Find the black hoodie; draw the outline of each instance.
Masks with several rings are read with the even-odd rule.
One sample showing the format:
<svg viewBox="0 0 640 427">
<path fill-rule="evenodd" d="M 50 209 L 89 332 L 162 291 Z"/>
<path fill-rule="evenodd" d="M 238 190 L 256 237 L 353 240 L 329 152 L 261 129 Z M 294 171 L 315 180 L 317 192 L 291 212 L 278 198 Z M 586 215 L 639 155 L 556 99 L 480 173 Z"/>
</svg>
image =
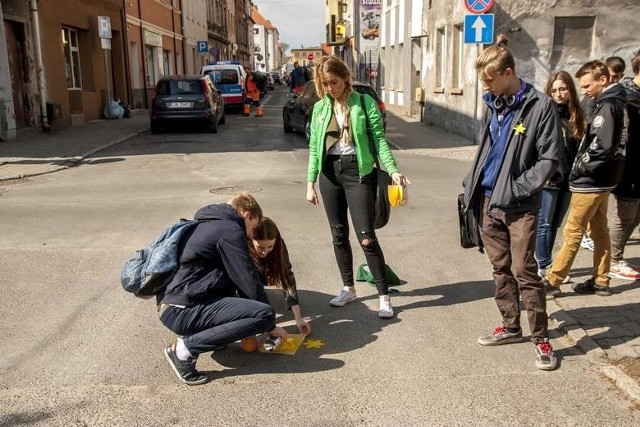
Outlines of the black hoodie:
<svg viewBox="0 0 640 427">
<path fill-rule="evenodd" d="M 617 83 L 606 88 L 598 97 L 576 157 L 569 179 L 571 192 L 599 192 L 612 190 L 620 180 L 623 172 L 627 139 L 628 116 L 626 109 L 626 99 L 624 89 Z"/>
<path fill-rule="evenodd" d="M 620 84 L 624 88 L 627 101 L 627 111 L 629 116 L 628 139 L 625 165 L 622 179 L 613 191 L 616 196 L 623 198 L 627 198 L 640 199 L 640 169 L 637 164 L 640 160 L 640 87 L 635 84 L 631 78 L 626 78 Z"/>
<path fill-rule="evenodd" d="M 161 302 L 165 304 L 192 306 L 206 303 L 216 298 L 234 296 L 236 292 L 242 297 L 270 304 L 264 289 L 264 283 L 250 256 L 244 219 L 228 203 L 204 206 L 196 212 L 194 219 L 201 220 L 185 238 L 181 243 L 180 254 L 181 267 L 167 287 Z"/>
</svg>

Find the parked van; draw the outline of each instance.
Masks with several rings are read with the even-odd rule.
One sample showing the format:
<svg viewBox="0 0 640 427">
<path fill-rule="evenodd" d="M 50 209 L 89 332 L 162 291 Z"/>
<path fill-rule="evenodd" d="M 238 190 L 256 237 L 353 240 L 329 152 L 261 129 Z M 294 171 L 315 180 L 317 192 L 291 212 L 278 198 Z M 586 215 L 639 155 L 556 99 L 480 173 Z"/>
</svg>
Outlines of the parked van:
<svg viewBox="0 0 640 427">
<path fill-rule="evenodd" d="M 242 107 L 244 103 L 243 95 L 243 91 L 246 77 L 246 73 L 242 64 L 238 61 L 216 61 L 202 67 L 201 74 L 210 76 L 220 91 L 225 102 L 225 108 L 230 107 Z"/>
</svg>

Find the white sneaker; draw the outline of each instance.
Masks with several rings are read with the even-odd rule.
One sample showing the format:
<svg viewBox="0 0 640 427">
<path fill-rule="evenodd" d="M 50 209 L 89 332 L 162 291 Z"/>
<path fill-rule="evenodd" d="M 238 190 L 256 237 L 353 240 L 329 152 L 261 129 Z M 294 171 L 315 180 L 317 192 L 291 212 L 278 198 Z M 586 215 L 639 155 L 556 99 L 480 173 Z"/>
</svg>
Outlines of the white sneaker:
<svg viewBox="0 0 640 427">
<path fill-rule="evenodd" d="M 617 262 L 613 262 L 610 267 L 609 277 L 617 279 L 634 281 L 640 279 L 640 273 L 623 260 Z"/>
<path fill-rule="evenodd" d="M 394 312 L 391 303 L 389 295 L 380 295 L 379 298 L 379 310 L 378 314 L 380 318 L 390 318 L 394 316 Z"/>
<path fill-rule="evenodd" d="M 330 300 L 330 305 L 337 307 L 341 307 L 347 304 L 356 300 L 357 296 L 355 291 L 355 287 L 351 286 L 344 286 L 341 291 L 337 296 Z"/>
<path fill-rule="evenodd" d="M 594 250 L 594 245 L 593 241 L 587 234 L 583 234 L 582 240 L 580 246 L 593 252 Z"/>
<path fill-rule="evenodd" d="M 567 284 L 571 282 L 571 278 L 568 274 L 562 282 L 562 284 Z"/>
<path fill-rule="evenodd" d="M 538 268 L 538 272 L 537 273 L 540 278 L 545 278 L 547 272 L 547 268 Z"/>
</svg>

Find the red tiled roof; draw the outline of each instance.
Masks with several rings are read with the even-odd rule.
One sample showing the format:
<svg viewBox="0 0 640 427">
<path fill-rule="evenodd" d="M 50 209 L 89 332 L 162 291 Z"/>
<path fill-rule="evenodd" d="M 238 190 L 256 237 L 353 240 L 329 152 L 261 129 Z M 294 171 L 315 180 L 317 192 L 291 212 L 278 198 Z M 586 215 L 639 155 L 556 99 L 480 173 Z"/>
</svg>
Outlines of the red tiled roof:
<svg viewBox="0 0 640 427">
<path fill-rule="evenodd" d="M 252 11 L 251 16 L 253 20 L 256 24 L 261 25 L 268 29 L 273 29 L 275 28 L 271 22 L 263 17 L 259 12 L 256 6 L 252 6 Z"/>
</svg>

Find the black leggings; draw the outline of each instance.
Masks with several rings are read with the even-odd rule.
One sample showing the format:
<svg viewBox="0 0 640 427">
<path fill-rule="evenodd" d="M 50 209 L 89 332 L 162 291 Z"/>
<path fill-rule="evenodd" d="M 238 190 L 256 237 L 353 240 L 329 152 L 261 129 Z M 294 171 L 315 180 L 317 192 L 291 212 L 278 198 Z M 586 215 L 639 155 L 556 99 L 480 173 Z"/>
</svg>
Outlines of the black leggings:
<svg viewBox="0 0 640 427">
<path fill-rule="evenodd" d="M 349 225 L 347 215 L 349 210 L 353 225 L 375 283 L 379 295 L 388 295 L 388 286 L 386 282 L 384 273 L 385 263 L 384 256 L 376 237 L 374 226 L 374 205 L 375 185 L 373 173 L 360 178 L 358 171 L 356 155 L 337 156 L 329 155 L 326 159 L 319 180 L 319 187 L 332 235 L 335 255 L 344 286 L 354 286 L 353 261 L 353 256 L 349 238 Z M 368 244 L 362 244 L 363 240 L 368 240 Z"/>
</svg>

